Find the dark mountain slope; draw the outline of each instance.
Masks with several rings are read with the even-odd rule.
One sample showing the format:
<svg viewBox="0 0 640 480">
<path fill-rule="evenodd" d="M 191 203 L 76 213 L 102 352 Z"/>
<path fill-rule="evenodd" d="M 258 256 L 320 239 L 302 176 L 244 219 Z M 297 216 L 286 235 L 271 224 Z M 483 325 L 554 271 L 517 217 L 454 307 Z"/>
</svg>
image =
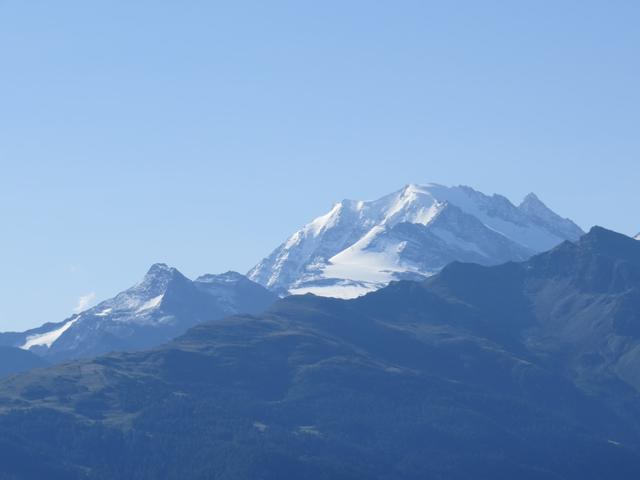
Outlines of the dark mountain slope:
<svg viewBox="0 0 640 480">
<path fill-rule="evenodd" d="M 34 368 L 43 367 L 47 365 L 45 361 L 33 353 L 12 347 L 0 346 L 0 377 L 29 370 Z"/>
<path fill-rule="evenodd" d="M 639 242 L 596 228 L 576 244 L 566 243 L 525 263 L 488 267 L 455 263 L 424 283 L 400 282 L 362 298 L 350 301 L 308 296 L 285 298 L 264 315 L 232 317 L 197 326 L 175 341 L 152 351 L 107 356 L 32 372 L 0 381 L 0 442 L 13 452 L 1 468 L 5 478 L 66 478 L 365 479 L 480 478 L 503 479 L 636 479 L 640 473 L 640 402 L 635 374 L 639 369 L 637 336 L 632 332 L 638 322 Z"/>
</svg>

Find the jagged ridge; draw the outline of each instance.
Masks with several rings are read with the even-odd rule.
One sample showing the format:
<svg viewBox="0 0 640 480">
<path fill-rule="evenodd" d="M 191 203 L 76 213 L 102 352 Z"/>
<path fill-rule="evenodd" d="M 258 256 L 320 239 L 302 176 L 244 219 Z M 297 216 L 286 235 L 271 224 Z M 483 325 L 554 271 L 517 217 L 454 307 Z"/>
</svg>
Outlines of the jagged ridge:
<svg viewBox="0 0 640 480">
<path fill-rule="evenodd" d="M 344 200 L 338 203 L 326 214 L 314 220 L 293 235 L 248 273 L 249 278 L 281 294 L 304 293 L 350 298 L 377 289 L 393 280 L 426 277 L 438 271 L 451 261 L 466 261 L 489 265 L 511 260 L 521 260 L 552 247 L 565 240 L 575 240 L 584 232 L 571 221 L 560 217 L 543 204 L 537 196 L 530 193 L 518 207 L 501 195 L 488 196 L 465 186 L 449 187 L 433 184 L 422 186 L 411 184 L 396 192 L 371 202 Z"/>
<path fill-rule="evenodd" d="M 204 275 L 193 281 L 181 274 L 177 269 L 158 262 L 151 267 L 141 282 L 109 299 L 102 302 L 59 323 L 50 323 L 26 332 L 0 334 L 0 344 L 9 345 L 33 352 L 52 361 L 92 356 L 111 351 L 126 351 L 156 346 L 181 334 L 192 326 L 205 321 L 218 319 L 235 313 L 258 313 L 268 307 L 277 297 L 266 289 L 236 272 L 229 272 L 219 275 Z"/>
</svg>

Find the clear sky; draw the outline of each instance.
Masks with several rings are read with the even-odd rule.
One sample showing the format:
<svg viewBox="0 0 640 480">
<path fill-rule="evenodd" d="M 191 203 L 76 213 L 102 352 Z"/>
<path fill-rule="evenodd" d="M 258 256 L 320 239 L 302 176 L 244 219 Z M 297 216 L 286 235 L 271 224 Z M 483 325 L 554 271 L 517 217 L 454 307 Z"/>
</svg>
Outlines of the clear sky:
<svg viewBox="0 0 640 480">
<path fill-rule="evenodd" d="M 640 131 L 640 1 L 301 1 L 134 1 L 0 0 L 0 261 L 0 330 L 20 329 L 66 318 L 81 301 L 86 305 L 111 296 L 139 280 L 152 262 L 164 261 L 192 276 L 229 270 L 246 271 L 295 230 L 342 198 L 372 199 L 411 183 L 467 184 L 486 193 L 500 192 L 516 202 L 533 190 L 552 208 L 587 228 L 595 223 L 629 234 L 639 232 Z"/>
</svg>

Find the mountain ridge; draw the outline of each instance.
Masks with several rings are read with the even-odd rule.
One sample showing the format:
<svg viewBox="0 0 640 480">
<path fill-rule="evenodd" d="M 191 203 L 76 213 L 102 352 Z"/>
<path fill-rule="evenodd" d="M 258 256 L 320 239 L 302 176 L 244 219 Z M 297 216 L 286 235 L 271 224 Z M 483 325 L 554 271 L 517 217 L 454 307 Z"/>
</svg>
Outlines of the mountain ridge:
<svg viewBox="0 0 640 480">
<path fill-rule="evenodd" d="M 268 307 L 277 297 L 237 272 L 228 272 L 218 275 L 208 274 L 191 281 L 175 268 L 162 263 L 156 263 L 151 266 L 141 281 L 113 297 L 57 323 L 47 323 L 40 327 L 22 332 L 0 333 L 0 345 L 18 347 L 37 354 L 53 362 L 76 358 L 93 356 L 111 351 L 125 351 L 152 347 L 168 341 L 199 322 L 223 317 L 236 313 L 257 313 Z"/>
<path fill-rule="evenodd" d="M 306 295 L 286 297 L 260 315 L 239 315 L 197 325 L 170 343 L 145 352 L 119 353 L 31 372 L 0 381 L 0 442 L 13 452 L 4 468 L 16 476 L 32 466 L 12 460 L 27 452 L 37 452 L 38 464 L 62 478 L 112 478 L 123 472 L 134 478 L 262 478 L 355 479 L 483 478 L 541 480 L 593 480 L 608 477 L 630 480 L 640 476 L 640 245 L 631 238 L 596 227 L 576 242 L 565 242 L 524 262 L 510 262 L 497 266 L 455 262 L 422 282 L 403 280 L 353 300 Z M 65 448 L 46 434 L 56 424 L 56 438 L 69 438 Z"/>
<path fill-rule="evenodd" d="M 396 279 L 428 277 L 453 260 L 472 261 L 484 264 L 497 264 L 507 260 L 521 260 L 552 247 L 564 240 L 575 240 L 584 232 L 574 223 L 555 214 L 534 194 L 528 194 L 518 207 L 501 195 L 487 196 L 467 186 L 447 187 L 436 184 L 419 185 L 409 184 L 400 190 L 372 201 L 344 200 L 335 204 L 328 213 L 315 219 L 298 231 L 248 272 L 247 277 L 280 294 L 313 293 L 321 295 L 351 298 L 376 289 Z"/>
</svg>

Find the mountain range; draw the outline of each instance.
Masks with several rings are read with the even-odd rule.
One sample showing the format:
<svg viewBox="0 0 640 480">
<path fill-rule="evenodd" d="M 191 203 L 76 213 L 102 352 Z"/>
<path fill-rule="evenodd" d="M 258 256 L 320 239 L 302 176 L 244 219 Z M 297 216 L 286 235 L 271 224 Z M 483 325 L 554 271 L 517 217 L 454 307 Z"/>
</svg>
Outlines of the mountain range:
<svg viewBox="0 0 640 480">
<path fill-rule="evenodd" d="M 351 300 L 304 295 L 282 298 L 263 314 L 234 316 L 198 324 L 176 340 L 148 351 L 112 354 L 36 370 L 0 380 L 0 451 L 4 452 L 0 478 L 95 479 L 120 478 L 143 479 L 375 479 L 474 478 L 542 480 L 634 479 L 640 477 L 640 242 L 596 226 L 576 242 L 567 241 L 528 260 L 492 266 L 455 262 L 423 281 L 393 281 L 389 286 Z"/>
<path fill-rule="evenodd" d="M 311 293 L 324 296 L 352 298 L 377 289 L 393 280 L 406 279 L 423 279 L 439 271 L 451 261 L 462 261 L 493 265 L 512 260 L 524 260 L 537 253 L 548 250 L 565 240 L 576 240 L 584 233 L 575 223 L 556 214 L 542 203 L 534 194 L 529 194 L 518 207 L 501 195 L 488 196 L 467 186 L 449 187 L 433 184 L 423 186 L 410 184 L 400 190 L 374 201 L 344 200 L 334 205 L 330 212 L 314 220 L 295 233 L 247 274 L 249 278 L 281 295 Z"/>
<path fill-rule="evenodd" d="M 140 283 L 97 305 L 57 323 L 48 323 L 38 328 L 22 332 L 0 333 L 0 345 L 16 347 L 34 353 L 50 362 L 57 362 L 74 358 L 89 357 L 112 351 L 127 351 L 153 347 L 168 341 L 183 333 L 189 328 L 204 321 L 218 319 L 235 313 L 258 313 L 270 306 L 277 298 L 274 294 L 238 273 L 233 272 L 217 275 L 204 275 L 193 281 L 184 276 L 176 269 L 163 264 L 154 264 Z"/>
<path fill-rule="evenodd" d="M 278 295 L 310 293 L 334 297 L 351 298 L 379 288 L 396 279 L 424 279 L 454 260 L 490 265 L 512 260 L 525 260 L 535 253 L 552 247 L 566 239 L 575 240 L 583 233 L 574 223 L 553 213 L 532 193 L 517 207 L 500 195 L 487 196 L 468 187 L 446 187 L 430 183 L 426 186 L 408 185 L 399 191 L 372 202 L 345 200 L 335 205 L 331 212 L 311 222 L 250 271 L 247 277 L 234 272 L 217 275 L 206 275 L 191 281 L 174 268 L 161 264 L 153 265 L 140 283 L 110 299 L 59 322 L 50 322 L 28 331 L 0 333 L 0 345 L 15 347 L 34 353 L 50 362 L 93 356 L 112 351 L 129 351 L 157 346 L 185 332 L 188 328 L 204 321 L 239 313 L 259 313 L 273 303 Z"/>
</svg>

